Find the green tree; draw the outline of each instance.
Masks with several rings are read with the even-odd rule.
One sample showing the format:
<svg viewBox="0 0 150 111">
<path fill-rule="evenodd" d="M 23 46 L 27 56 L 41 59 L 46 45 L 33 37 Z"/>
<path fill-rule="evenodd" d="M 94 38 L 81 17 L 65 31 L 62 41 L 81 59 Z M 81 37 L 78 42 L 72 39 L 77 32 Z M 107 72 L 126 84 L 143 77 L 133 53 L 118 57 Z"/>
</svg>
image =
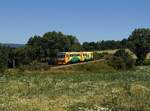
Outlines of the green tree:
<svg viewBox="0 0 150 111">
<path fill-rule="evenodd" d="M 150 29 L 146 29 L 142 28 L 143 29 L 135 29 L 130 36 L 128 40 L 128 42 L 131 42 L 132 44 L 132 46 L 130 48 L 136 55 L 138 59 L 137 60 L 137 64 L 142 65 L 143 65 L 144 61 L 145 58 L 147 54 L 150 50 Z"/>
<path fill-rule="evenodd" d="M 1 45 L 0 46 L 0 72 L 2 72 L 7 68 L 8 64 L 8 48 Z"/>
<path fill-rule="evenodd" d="M 56 58 L 57 52 L 64 51 L 69 51 L 80 50 L 81 48 L 81 46 L 78 40 L 75 36 L 70 35 L 66 35 L 61 32 L 57 32 L 53 31 L 54 32 L 49 32 L 45 33 L 41 38 L 41 36 L 37 36 L 37 35 L 33 37 L 30 38 L 27 44 L 29 46 L 31 46 L 35 48 L 34 52 L 38 53 L 38 61 L 43 62 L 45 62 L 49 60 L 54 59 Z"/>
<path fill-rule="evenodd" d="M 130 69 L 134 68 L 135 63 L 134 60 L 129 53 L 124 50 L 126 49 L 121 49 L 119 50 L 113 55 L 108 59 L 108 64 L 115 68 L 116 69 L 122 69 L 127 70 L 125 69 Z"/>
</svg>

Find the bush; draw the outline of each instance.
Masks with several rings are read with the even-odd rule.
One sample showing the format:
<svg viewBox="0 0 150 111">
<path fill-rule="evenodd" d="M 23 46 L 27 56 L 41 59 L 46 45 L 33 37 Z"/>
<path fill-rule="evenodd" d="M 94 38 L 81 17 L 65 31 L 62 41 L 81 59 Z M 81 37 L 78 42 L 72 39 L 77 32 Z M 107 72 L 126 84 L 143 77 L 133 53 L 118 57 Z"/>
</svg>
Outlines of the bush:
<svg viewBox="0 0 150 111">
<path fill-rule="evenodd" d="M 0 72 L 4 72 L 8 65 L 8 49 L 5 47 L 0 45 Z"/>
<path fill-rule="evenodd" d="M 57 58 L 52 58 L 48 59 L 48 65 L 56 65 L 57 63 Z"/>
<path fill-rule="evenodd" d="M 148 59 L 144 61 L 144 65 L 150 65 L 150 59 Z"/>
<path fill-rule="evenodd" d="M 133 69 L 135 64 L 135 62 L 133 58 L 132 59 L 131 55 L 128 55 L 130 54 L 123 49 L 119 49 L 121 50 L 118 50 L 115 54 L 108 58 L 108 60 L 107 60 L 109 65 L 110 65 L 116 69 L 125 69 L 123 70 L 129 69 Z"/>
<path fill-rule="evenodd" d="M 99 61 L 101 62 L 96 62 L 84 64 L 77 65 L 75 66 L 71 66 L 65 69 L 75 71 L 92 72 L 96 73 L 99 72 L 111 72 L 115 71 L 112 67 L 107 64 L 107 62 L 103 61 Z"/>
<path fill-rule="evenodd" d="M 22 65 L 18 68 L 23 71 L 27 70 L 31 71 L 36 70 L 40 70 L 38 71 L 43 70 L 49 70 L 50 68 L 50 66 L 49 65 L 44 63 L 40 63 L 36 61 L 31 62 L 29 65 Z"/>
<path fill-rule="evenodd" d="M 109 55 L 107 52 L 101 53 L 94 52 L 94 58 L 95 60 L 102 59 Z"/>
<path fill-rule="evenodd" d="M 6 67 L 6 66 L 3 65 L 5 64 L 0 64 L 0 73 L 3 73 L 5 71 Z"/>
</svg>

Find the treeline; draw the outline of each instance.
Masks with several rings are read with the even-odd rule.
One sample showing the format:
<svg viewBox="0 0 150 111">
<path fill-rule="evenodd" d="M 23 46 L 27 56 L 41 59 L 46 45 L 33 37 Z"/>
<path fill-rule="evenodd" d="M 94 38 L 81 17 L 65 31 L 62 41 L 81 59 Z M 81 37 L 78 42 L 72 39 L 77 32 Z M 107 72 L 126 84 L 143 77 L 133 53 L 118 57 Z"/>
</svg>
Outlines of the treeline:
<svg viewBox="0 0 150 111">
<path fill-rule="evenodd" d="M 131 50 L 133 52 L 134 52 L 137 57 L 136 64 L 141 65 L 145 64 L 144 63 L 144 58 L 145 60 L 146 56 L 150 51 L 150 29 L 142 28 L 138 29 L 135 29 L 130 36 L 126 39 L 124 39 L 120 41 L 116 41 L 112 40 L 96 42 L 84 42 L 82 46 L 84 50 L 90 51 L 91 50 L 100 50 L 117 49 L 123 49 L 127 48 Z"/>
<path fill-rule="evenodd" d="M 84 42 L 82 45 L 79 41 L 75 36 L 63 34 L 62 32 L 58 32 L 52 31 L 54 32 L 48 32 L 41 36 L 36 35 L 30 38 L 24 47 L 19 48 L 15 48 L 5 47 L 1 45 L 0 46 L 0 68 L 2 69 L 6 67 L 17 67 L 21 65 L 27 65 L 33 62 L 49 62 L 49 64 L 52 64 L 56 57 L 57 52 L 62 51 L 96 51 L 110 49 L 119 49 L 128 48 L 132 50 L 137 56 L 138 58 L 137 62 L 142 63 L 147 53 L 150 52 L 150 29 L 146 29 L 142 28 L 144 29 L 135 29 L 129 37 L 128 39 L 124 39 L 120 41 L 110 40 L 106 41 L 90 42 Z"/>
<path fill-rule="evenodd" d="M 108 40 L 107 41 L 101 40 L 103 41 L 93 42 L 85 42 L 82 44 L 83 50 L 88 51 L 92 51 L 90 50 L 94 51 L 103 50 L 114 49 L 118 49 L 122 47 L 121 42 L 122 41 Z"/>
<path fill-rule="evenodd" d="M 0 45 L 0 63 L 2 64 L 1 66 L 9 67 L 12 68 L 17 67 L 23 65 L 27 65 L 33 62 L 49 62 L 49 64 L 53 64 L 54 61 L 56 57 L 57 52 L 64 51 L 80 51 L 82 50 L 82 46 L 79 41 L 75 36 L 70 35 L 66 35 L 61 32 L 57 32 L 53 31 L 54 32 L 48 32 L 46 33 L 42 36 L 38 36 L 36 35 L 30 38 L 24 47 L 17 48 L 13 48 L 7 47 Z M 4 58 L 6 59 L 3 59 Z"/>
</svg>

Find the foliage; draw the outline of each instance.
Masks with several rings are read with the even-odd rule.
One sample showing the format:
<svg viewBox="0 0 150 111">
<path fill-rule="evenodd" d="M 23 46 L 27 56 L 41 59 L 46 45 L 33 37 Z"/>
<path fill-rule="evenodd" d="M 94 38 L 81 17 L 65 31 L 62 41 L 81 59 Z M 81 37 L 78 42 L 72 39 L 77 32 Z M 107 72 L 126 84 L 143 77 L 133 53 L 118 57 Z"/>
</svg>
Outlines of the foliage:
<svg viewBox="0 0 150 111">
<path fill-rule="evenodd" d="M 59 32 L 58 32 L 52 31 L 54 32 L 49 32 L 45 33 L 42 37 L 40 36 L 35 36 L 30 38 L 27 44 L 28 46 L 32 46 L 37 48 L 40 50 L 37 50 L 39 58 L 42 59 L 39 61 L 45 62 L 51 59 L 55 59 L 56 57 L 57 52 L 62 51 L 80 51 L 82 49 L 80 44 L 78 40 L 75 36 L 69 35 L 64 35 L 63 33 Z"/>
<path fill-rule="evenodd" d="M 36 35 L 32 37 L 28 40 L 28 42 L 24 47 L 14 48 L 7 48 L 0 46 L 0 66 L 1 68 L 0 69 L 4 69 L 1 67 L 6 67 L 8 66 L 11 68 L 19 67 L 23 65 L 24 68 L 24 65 L 29 65 L 34 61 L 36 61 L 42 63 L 49 63 L 54 64 L 57 56 L 57 52 L 62 51 L 78 51 L 82 50 L 82 46 L 80 44 L 78 40 L 75 36 L 70 35 L 66 35 L 60 32 L 56 32 L 54 31 L 52 32 L 48 32 L 46 33 L 42 36 L 38 36 Z"/>
<path fill-rule="evenodd" d="M 115 68 L 116 69 L 125 69 L 123 70 L 129 69 L 133 69 L 135 64 L 134 59 L 130 56 L 132 55 L 128 55 L 130 54 L 124 50 L 126 49 L 121 49 L 119 50 L 115 53 L 115 54 L 108 58 L 108 64 Z"/>
<path fill-rule="evenodd" d="M 107 41 L 90 42 L 85 42 L 82 44 L 83 50 L 88 51 L 104 50 L 111 49 L 117 49 L 122 47 L 121 44 L 121 42 L 120 41 L 109 40 Z"/>
<path fill-rule="evenodd" d="M 94 58 L 95 60 L 104 59 L 109 55 L 107 52 L 100 53 L 98 52 L 94 52 Z"/>
<path fill-rule="evenodd" d="M 8 48 L 1 45 L 0 46 L 0 72 L 2 72 L 7 68 L 8 64 L 8 51 L 9 49 Z"/>
<path fill-rule="evenodd" d="M 40 71 L 45 70 L 49 70 L 50 68 L 50 66 L 49 65 L 44 63 L 40 63 L 36 61 L 32 61 L 29 65 L 23 65 L 19 66 L 18 70 L 19 69 L 21 71 L 27 71 L 25 70 L 32 71 L 36 70 Z"/>
<path fill-rule="evenodd" d="M 105 72 L 110 71 L 111 72 L 116 71 L 111 67 L 104 61 L 99 61 L 101 62 L 96 62 L 84 64 L 79 65 L 75 66 L 71 66 L 65 69 L 64 67 L 63 71 L 64 70 L 68 69 L 67 70 L 77 71 L 81 71 L 89 73 L 94 72 Z"/>
<path fill-rule="evenodd" d="M 144 60 L 148 52 L 150 52 L 150 29 L 146 29 L 142 28 L 140 29 L 135 29 L 130 36 L 128 40 L 129 42 L 133 42 L 131 43 L 133 44 L 131 48 L 138 58 L 137 60 L 137 64 L 142 65 L 144 64 Z"/>
<path fill-rule="evenodd" d="M 124 39 L 120 41 L 109 40 L 105 41 L 93 42 L 84 42 L 82 46 L 83 46 L 83 50 L 89 51 L 94 50 L 101 50 L 114 49 L 127 48 L 134 52 L 137 57 L 137 65 L 144 65 L 144 60 L 148 52 L 150 52 L 150 29 L 142 28 L 138 28 L 140 29 L 135 29 L 129 37 L 128 39 Z"/>
<path fill-rule="evenodd" d="M 58 32 L 52 31 L 54 32 L 48 32 L 41 36 L 36 35 L 30 38 L 25 46 L 20 47 L 16 48 L 12 48 L 1 46 L 0 47 L 0 69 L 4 69 L 8 67 L 13 68 L 18 67 L 22 65 L 28 65 L 34 61 L 36 61 L 40 63 L 44 63 L 55 64 L 56 59 L 57 55 L 57 52 L 64 51 L 97 51 L 109 49 L 110 50 L 112 49 L 127 48 L 131 49 L 136 55 L 138 59 L 137 60 L 137 64 L 143 65 L 144 63 L 145 57 L 150 50 L 150 29 L 146 29 L 142 28 L 143 29 L 135 29 L 129 37 L 128 39 L 124 39 L 120 41 L 110 40 L 104 41 L 104 40 L 96 42 L 85 42 L 81 45 L 79 41 L 75 36 L 63 34 L 62 32 Z M 128 64 L 132 66 L 132 62 L 126 61 L 129 63 L 120 63 L 125 60 L 124 56 L 123 59 L 117 56 L 113 57 L 112 56 L 112 61 L 115 60 L 116 64 L 121 65 L 115 67 L 124 67 L 124 65 Z M 96 59 L 100 59 L 106 56 L 107 55 L 103 54 L 94 53 L 95 60 Z"/>
<path fill-rule="evenodd" d="M 146 59 L 148 60 L 144 60 L 144 65 L 150 65 L 150 59 Z"/>
</svg>

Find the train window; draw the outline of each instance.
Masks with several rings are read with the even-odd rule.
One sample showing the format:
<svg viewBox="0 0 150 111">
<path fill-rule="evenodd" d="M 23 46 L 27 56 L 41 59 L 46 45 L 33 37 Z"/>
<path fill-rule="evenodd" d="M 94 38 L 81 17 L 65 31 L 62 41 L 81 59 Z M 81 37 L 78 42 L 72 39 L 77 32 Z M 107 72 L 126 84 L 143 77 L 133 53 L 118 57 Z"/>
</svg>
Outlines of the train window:
<svg viewBox="0 0 150 111">
<path fill-rule="evenodd" d="M 66 54 L 66 57 L 69 57 L 69 54 Z"/>
<path fill-rule="evenodd" d="M 58 58 L 64 58 L 66 56 L 64 55 L 58 55 Z"/>
<path fill-rule="evenodd" d="M 80 56 L 80 54 L 70 54 L 71 57 L 76 56 Z"/>
<path fill-rule="evenodd" d="M 78 54 L 75 54 L 75 56 L 78 56 Z"/>
<path fill-rule="evenodd" d="M 87 56 L 87 54 L 83 54 L 83 56 Z"/>
</svg>

